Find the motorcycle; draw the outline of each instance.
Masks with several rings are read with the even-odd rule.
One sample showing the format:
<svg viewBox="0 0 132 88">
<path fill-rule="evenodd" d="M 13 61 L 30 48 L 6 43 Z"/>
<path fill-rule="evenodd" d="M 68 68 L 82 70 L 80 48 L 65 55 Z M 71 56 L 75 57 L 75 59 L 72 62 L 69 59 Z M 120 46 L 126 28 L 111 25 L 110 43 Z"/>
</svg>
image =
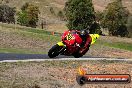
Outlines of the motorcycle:
<svg viewBox="0 0 132 88">
<path fill-rule="evenodd" d="M 80 45 L 81 45 L 83 41 L 79 34 L 75 31 L 67 31 L 65 32 L 64 32 L 61 38 L 62 38 L 62 41 L 57 43 L 56 45 L 55 45 L 49 50 L 48 55 L 50 58 L 53 58 L 59 55 L 74 56 L 76 58 L 82 57 L 83 55 L 79 53 L 80 47 L 81 49 Z"/>
</svg>

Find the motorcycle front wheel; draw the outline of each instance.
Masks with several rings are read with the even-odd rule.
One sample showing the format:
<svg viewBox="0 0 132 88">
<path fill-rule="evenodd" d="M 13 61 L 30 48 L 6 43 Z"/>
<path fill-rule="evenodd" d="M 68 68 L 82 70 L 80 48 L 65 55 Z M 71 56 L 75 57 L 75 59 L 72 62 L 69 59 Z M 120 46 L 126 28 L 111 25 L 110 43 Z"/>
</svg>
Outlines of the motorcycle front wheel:
<svg viewBox="0 0 132 88">
<path fill-rule="evenodd" d="M 55 45 L 49 50 L 48 55 L 50 58 L 53 58 L 59 55 L 60 54 L 60 50 L 63 49 L 57 44 Z"/>
</svg>

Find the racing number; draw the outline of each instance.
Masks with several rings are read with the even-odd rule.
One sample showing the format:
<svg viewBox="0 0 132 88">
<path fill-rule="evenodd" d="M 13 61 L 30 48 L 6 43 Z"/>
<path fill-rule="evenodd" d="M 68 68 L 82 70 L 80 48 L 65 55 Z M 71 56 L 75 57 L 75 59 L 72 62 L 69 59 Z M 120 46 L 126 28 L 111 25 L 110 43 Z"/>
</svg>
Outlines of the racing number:
<svg viewBox="0 0 132 88">
<path fill-rule="evenodd" d="M 67 36 L 67 40 L 69 40 L 73 39 L 72 33 L 71 35 L 70 32 Z"/>
</svg>

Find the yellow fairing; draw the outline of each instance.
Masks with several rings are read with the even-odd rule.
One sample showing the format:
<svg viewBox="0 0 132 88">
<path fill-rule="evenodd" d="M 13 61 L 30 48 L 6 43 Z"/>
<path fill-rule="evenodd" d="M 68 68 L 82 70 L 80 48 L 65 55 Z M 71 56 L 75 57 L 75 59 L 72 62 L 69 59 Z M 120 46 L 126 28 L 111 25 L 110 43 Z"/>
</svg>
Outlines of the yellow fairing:
<svg viewBox="0 0 132 88">
<path fill-rule="evenodd" d="M 90 34 L 90 35 L 92 39 L 91 45 L 92 44 L 94 44 L 99 37 L 99 34 Z"/>
<path fill-rule="evenodd" d="M 64 46 L 65 45 L 61 42 L 56 43 L 60 46 Z"/>
</svg>

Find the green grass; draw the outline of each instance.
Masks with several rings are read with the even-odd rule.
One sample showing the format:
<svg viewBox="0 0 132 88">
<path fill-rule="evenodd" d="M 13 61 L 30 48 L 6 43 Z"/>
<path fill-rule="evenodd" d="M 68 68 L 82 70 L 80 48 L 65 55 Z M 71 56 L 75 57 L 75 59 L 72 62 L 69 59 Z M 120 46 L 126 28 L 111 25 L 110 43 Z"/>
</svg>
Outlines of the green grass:
<svg viewBox="0 0 132 88">
<path fill-rule="evenodd" d="M 12 32 L 14 31 L 14 33 L 19 34 L 21 36 L 23 36 L 33 38 L 41 39 L 46 40 L 50 40 L 52 42 L 56 41 L 60 41 L 60 35 L 62 34 L 60 34 L 56 32 L 55 31 L 55 35 L 58 35 L 56 36 L 51 35 L 52 33 L 48 31 L 37 29 L 39 28 L 34 28 L 19 26 L 17 26 L 15 30 L 15 28 L 14 25 L 10 24 L 1 24 L 0 22 L 0 26 L 4 26 L 3 27 L 4 30 L 8 30 Z"/>
<path fill-rule="evenodd" d="M 96 43 L 100 45 L 102 45 L 110 47 L 122 49 L 132 51 L 132 44 L 131 43 L 119 42 L 109 42 L 102 40 L 98 40 Z"/>
<path fill-rule="evenodd" d="M 123 49 L 127 50 L 132 51 L 132 44 L 129 43 L 118 42 L 111 44 L 106 44 L 111 47 Z"/>
<path fill-rule="evenodd" d="M 46 32 L 48 31 L 32 28 L 25 28 L 27 27 L 23 28 L 18 28 L 14 29 L 11 25 L 4 25 L 2 30 L 1 28 L 0 31 L 2 33 L 6 33 L 12 37 L 15 35 L 17 35 L 19 37 L 30 39 L 31 39 L 32 43 L 35 39 L 36 40 L 41 42 L 42 41 L 50 45 L 45 46 L 48 47 L 45 49 L 51 48 L 50 44 L 51 45 L 60 41 L 61 37 L 59 36 L 54 36 L 49 33 L 51 32 Z M 5 44 L 5 46 L 0 46 L 0 53 L 14 53 L 29 54 L 46 54 L 47 52 L 44 48 L 44 51 L 42 48 L 35 50 L 37 49 L 31 50 L 33 49 L 25 49 L 21 48 L 9 47 L 11 46 L 7 47 Z M 5 47 L 6 46 L 6 49 Z"/>
<path fill-rule="evenodd" d="M 33 38 L 38 39 L 49 41 L 51 42 L 60 41 L 60 36 L 56 36 L 50 35 L 46 33 L 37 33 L 41 31 L 39 30 L 31 30 L 33 31 L 29 30 L 31 31 L 19 30 L 16 32 L 19 33 L 19 35 L 24 36 L 29 38 Z M 20 32 L 18 32 L 18 31 L 19 31 Z M 36 31 L 36 32 L 35 33 L 35 31 Z"/>
<path fill-rule="evenodd" d="M 23 27 L 20 26 L 16 27 L 16 28 L 15 30 L 13 25 L 11 25 L 3 24 L 4 31 L 5 30 L 11 31 L 10 32 L 19 35 L 17 36 L 21 36 L 29 38 L 33 39 L 32 38 L 43 41 L 51 43 L 58 43 L 56 42 L 61 41 L 61 39 L 60 35 L 58 36 L 54 36 L 50 34 L 52 33 L 44 30 L 42 30 L 33 28 Z M 106 40 L 99 39 L 95 44 L 101 45 L 109 47 L 117 48 L 127 50 L 132 51 L 132 45 L 131 43 L 121 42 L 116 41 L 118 42 L 109 42 Z M 11 48 L 8 49 L 7 47 L 6 49 L 4 48 L 2 49 L 0 49 L 0 52 L 5 52 L 5 53 L 7 52 L 12 53 L 10 52 L 17 53 L 30 53 L 34 54 L 37 53 L 42 54 L 42 52 L 33 52 L 28 50 L 24 50 Z"/>
<path fill-rule="evenodd" d="M 40 51 L 38 52 L 27 49 L 22 49 L 8 48 L 0 48 L 0 53 L 10 53 L 23 54 L 46 54 L 46 52 L 44 51 Z"/>
</svg>

